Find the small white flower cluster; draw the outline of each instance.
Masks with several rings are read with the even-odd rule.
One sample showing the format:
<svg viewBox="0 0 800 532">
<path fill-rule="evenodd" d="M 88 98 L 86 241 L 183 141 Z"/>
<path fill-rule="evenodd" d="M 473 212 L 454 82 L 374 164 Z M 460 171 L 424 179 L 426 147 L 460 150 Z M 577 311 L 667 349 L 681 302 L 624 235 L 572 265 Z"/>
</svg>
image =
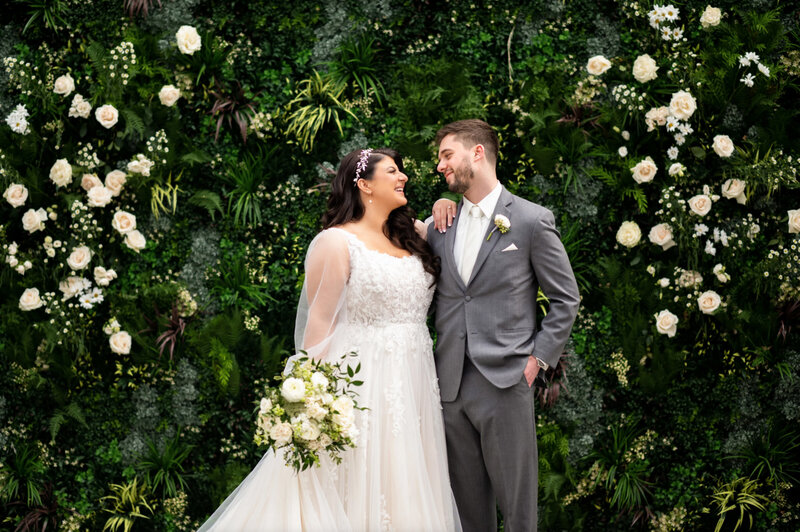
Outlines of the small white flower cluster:
<svg viewBox="0 0 800 532">
<path fill-rule="evenodd" d="M 426 51 L 431 51 L 434 47 L 439 45 L 441 40 L 441 33 L 436 35 L 428 35 L 426 39 L 418 39 L 413 43 L 408 45 L 406 49 L 406 54 L 411 55 L 417 53 L 422 53 Z"/>
<path fill-rule="evenodd" d="M 649 21 L 652 28 L 658 30 L 663 40 L 675 42 L 679 42 L 685 39 L 683 35 L 683 29 L 679 27 L 671 27 L 666 25 L 666 23 L 676 23 L 679 17 L 679 10 L 670 4 L 665 6 L 655 4 L 652 10 L 648 12 Z"/>
<path fill-rule="evenodd" d="M 619 105 L 619 107 L 626 109 L 629 111 L 642 110 L 644 109 L 643 102 L 647 95 L 646 93 L 638 94 L 634 87 L 625 84 L 621 84 L 614 87 L 611 92 L 612 97 Z"/>
<path fill-rule="evenodd" d="M 143 154 L 139 153 L 127 164 L 127 171 L 134 173 L 138 173 L 144 176 L 150 176 L 150 169 L 154 166 L 154 162 L 149 159 Z"/>
<path fill-rule="evenodd" d="M 738 58 L 740 68 L 747 68 L 754 64 L 756 65 L 759 72 L 769 79 L 770 76 L 770 70 L 767 66 L 760 62 L 760 57 L 754 52 L 748 52 Z M 755 78 L 752 73 L 748 72 L 739 80 L 748 87 L 753 87 L 755 82 Z"/>
<path fill-rule="evenodd" d="M 273 118 L 272 114 L 259 111 L 252 116 L 248 125 L 248 133 L 253 133 L 260 139 L 265 138 L 269 132 L 273 130 Z"/>
<path fill-rule="evenodd" d="M 21 260 L 17 257 L 18 247 L 17 242 L 13 242 L 5 246 L 7 254 L 5 261 L 12 268 L 21 275 L 24 275 L 28 270 L 32 268 L 32 264 L 30 260 Z"/>
<path fill-rule="evenodd" d="M 163 157 L 169 152 L 168 139 L 165 130 L 161 129 L 147 140 L 146 149 L 149 155 L 147 155 L 155 160 L 160 160 L 162 164 L 166 164 L 168 162 Z"/>
<path fill-rule="evenodd" d="M 78 148 L 76 156 L 76 163 L 77 165 L 91 170 L 100 166 L 102 162 L 95 151 L 91 142 L 87 142 L 84 146 L 83 142 L 78 142 Z"/>
<path fill-rule="evenodd" d="M 19 104 L 6 118 L 5 120 L 8 125 L 14 132 L 22 135 L 26 135 L 30 133 L 30 126 L 27 119 L 29 115 L 28 111 L 24 105 Z"/>
<path fill-rule="evenodd" d="M 85 100 L 81 94 L 76 93 L 72 100 L 68 115 L 70 118 L 82 118 L 87 119 L 90 115 L 92 108 L 91 103 L 87 100 Z"/>
<path fill-rule="evenodd" d="M 8 79 L 9 85 L 24 95 L 31 96 L 33 93 L 33 88 L 41 84 L 41 77 L 39 73 L 39 67 L 28 62 L 23 63 L 15 57 L 4 57 L 3 62 Z"/>
<path fill-rule="evenodd" d="M 116 77 L 118 72 L 123 85 L 127 85 L 130 78 L 130 70 L 132 70 L 132 66 L 136 64 L 136 56 L 133 43 L 124 40 L 111 51 L 111 61 L 108 66 L 109 76 L 112 80 Z"/>
</svg>

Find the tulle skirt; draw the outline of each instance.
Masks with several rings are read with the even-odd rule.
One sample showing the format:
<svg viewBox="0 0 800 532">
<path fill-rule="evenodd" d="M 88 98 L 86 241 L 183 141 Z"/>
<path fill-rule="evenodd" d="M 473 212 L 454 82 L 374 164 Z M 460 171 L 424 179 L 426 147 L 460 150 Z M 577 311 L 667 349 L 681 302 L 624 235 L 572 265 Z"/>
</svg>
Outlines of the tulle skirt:
<svg viewBox="0 0 800 532">
<path fill-rule="evenodd" d="M 343 453 L 341 465 L 324 458 L 321 465 L 296 474 L 271 452 L 267 453 L 250 474 L 202 527 L 199 531 L 354 531 L 406 531 L 410 532 L 459 530 L 460 526 L 449 482 L 444 431 L 430 337 L 427 328 L 421 324 L 397 324 L 385 326 L 347 324 L 331 343 L 330 356 L 354 351 L 362 365 L 358 378 L 365 383 L 357 388 L 359 405 L 368 409 L 356 412 L 356 424 L 359 431 L 355 448 Z"/>
</svg>

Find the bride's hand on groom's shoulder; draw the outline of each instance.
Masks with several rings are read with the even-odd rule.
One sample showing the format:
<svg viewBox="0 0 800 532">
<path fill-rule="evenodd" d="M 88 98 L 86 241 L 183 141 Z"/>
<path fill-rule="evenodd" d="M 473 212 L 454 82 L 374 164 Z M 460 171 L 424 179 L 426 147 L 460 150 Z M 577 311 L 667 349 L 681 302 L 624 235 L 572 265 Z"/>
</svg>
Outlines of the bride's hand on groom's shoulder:
<svg viewBox="0 0 800 532">
<path fill-rule="evenodd" d="M 455 217 L 457 204 L 452 200 L 445 198 L 441 198 L 435 202 L 432 208 L 432 217 L 435 228 L 441 233 L 446 232 L 447 228 L 452 226 L 453 221 Z"/>
</svg>

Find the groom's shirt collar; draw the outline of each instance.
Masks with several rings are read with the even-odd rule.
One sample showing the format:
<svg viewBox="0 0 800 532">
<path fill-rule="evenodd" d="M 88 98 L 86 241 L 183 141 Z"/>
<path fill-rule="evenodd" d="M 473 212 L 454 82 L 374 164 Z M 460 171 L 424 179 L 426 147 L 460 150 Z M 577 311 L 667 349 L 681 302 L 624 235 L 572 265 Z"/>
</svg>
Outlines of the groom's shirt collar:
<svg viewBox="0 0 800 532">
<path fill-rule="evenodd" d="M 501 194 L 503 188 L 501 184 L 498 182 L 491 192 L 484 197 L 477 205 L 480 208 L 486 219 L 490 219 L 495 210 L 496 206 Z M 461 214 L 464 215 L 468 213 L 474 204 L 465 197 L 463 197 L 463 205 Z"/>
</svg>

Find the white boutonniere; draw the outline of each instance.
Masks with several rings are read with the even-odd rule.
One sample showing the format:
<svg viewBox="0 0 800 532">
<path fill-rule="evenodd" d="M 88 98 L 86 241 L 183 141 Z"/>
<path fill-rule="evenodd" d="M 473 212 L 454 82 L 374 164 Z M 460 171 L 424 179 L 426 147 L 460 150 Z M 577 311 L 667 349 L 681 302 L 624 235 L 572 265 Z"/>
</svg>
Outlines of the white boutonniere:
<svg viewBox="0 0 800 532">
<path fill-rule="evenodd" d="M 511 226 L 510 220 L 506 216 L 498 214 L 494 219 L 494 227 L 487 237 L 487 241 L 489 240 L 494 232 L 499 229 L 500 233 L 503 234 L 509 230 Z"/>
</svg>

